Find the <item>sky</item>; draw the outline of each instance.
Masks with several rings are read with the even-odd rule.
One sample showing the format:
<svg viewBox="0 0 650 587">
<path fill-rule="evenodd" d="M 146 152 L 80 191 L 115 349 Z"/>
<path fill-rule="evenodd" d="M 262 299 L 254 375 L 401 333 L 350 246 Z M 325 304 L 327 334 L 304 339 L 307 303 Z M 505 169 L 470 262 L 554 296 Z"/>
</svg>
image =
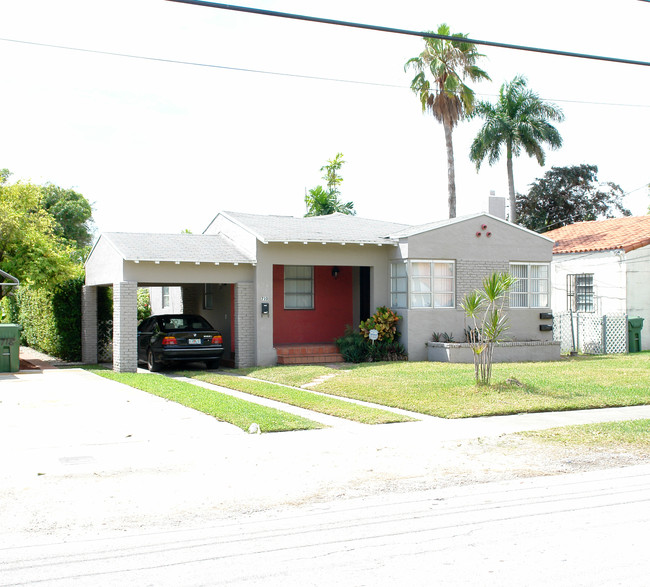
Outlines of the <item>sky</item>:
<svg viewBox="0 0 650 587">
<path fill-rule="evenodd" d="M 422 110 L 409 85 L 413 72 L 404 73 L 404 62 L 422 52 L 423 39 L 242 13 L 158 0 L 0 0 L 0 57 L 3 89 L 0 93 L 0 166 L 13 172 L 12 179 L 54 184 L 80 192 L 92 203 L 96 232 L 202 232 L 219 211 L 304 216 L 304 192 L 322 183 L 320 168 L 339 152 L 343 153 L 341 200 L 354 202 L 358 216 L 417 225 L 447 218 L 447 166 L 443 127 Z M 533 91 L 562 108 L 567 119 L 557 125 L 564 142 L 562 149 L 548 152 L 544 168 L 524 154 L 514 164 L 515 188 L 521 193 L 553 166 L 597 164 L 599 180 L 616 182 L 627 194 L 624 201 L 635 215 L 646 214 L 650 200 L 646 186 L 650 181 L 647 144 L 650 133 L 650 71 L 648 67 L 546 55 L 481 46 L 482 65 L 493 81 L 472 85 L 479 99 L 495 100 L 501 84 L 523 73 Z M 436 29 L 442 22 L 474 39 L 649 61 L 650 3 L 637 0 L 551 0 L 522 11 L 522 0 L 393 1 L 375 0 L 241 0 L 244 6 L 420 31 Z M 463 121 L 454 132 L 458 216 L 487 210 L 490 192 L 508 197 L 505 156 L 492 168 L 485 162 L 478 173 L 467 154 L 481 121 Z M 138 59 L 96 52 L 120 53 L 156 59 Z M 40 44 L 74 47 L 83 51 L 45 47 Z M 160 60 L 198 63 L 190 65 Z"/>
</svg>

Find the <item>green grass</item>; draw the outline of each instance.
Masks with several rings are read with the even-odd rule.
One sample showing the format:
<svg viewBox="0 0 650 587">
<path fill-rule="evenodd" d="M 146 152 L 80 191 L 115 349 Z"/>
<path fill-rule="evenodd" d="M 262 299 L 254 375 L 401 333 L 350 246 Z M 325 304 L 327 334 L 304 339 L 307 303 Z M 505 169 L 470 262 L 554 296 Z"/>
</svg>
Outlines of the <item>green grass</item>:
<svg viewBox="0 0 650 587">
<path fill-rule="evenodd" d="M 366 424 L 381 424 L 398 422 L 413 421 L 412 418 L 388 411 L 361 405 L 338 399 L 313 393 L 309 391 L 245 378 L 236 376 L 205 372 L 179 372 L 184 376 L 258 396 L 271 399 L 317 412 Z M 271 376 L 279 376 L 279 370 L 283 373 L 281 378 L 286 381 L 297 381 L 304 378 L 305 369 L 301 369 L 281 367 Z M 323 372 L 329 373 L 333 370 L 320 367 L 311 370 L 309 381 Z M 290 369 L 295 369 L 297 373 L 291 373 Z"/>
<path fill-rule="evenodd" d="M 570 446 L 580 445 L 584 446 L 623 449 L 628 449 L 632 447 L 637 449 L 650 450 L 650 419 L 571 426 L 540 431 L 522 433 L 518 435 L 550 443 L 557 443 Z"/>
<path fill-rule="evenodd" d="M 323 369 L 333 377 L 313 388 L 321 392 L 447 418 L 458 418 L 531 412 L 555 411 L 650 404 L 650 352 L 629 355 L 583 356 L 564 358 L 556 362 L 494 364 L 493 385 L 480 387 L 475 385 L 473 365 L 424 362 L 401 362 L 350 364 L 341 369 L 314 368 L 319 375 Z M 286 367 L 250 369 L 246 373 L 253 377 L 281 382 L 302 381 L 313 373 L 306 368 Z"/>
<path fill-rule="evenodd" d="M 294 366 L 256 367 L 229 369 L 228 373 L 243 375 L 247 375 L 252 377 L 295 387 L 299 387 L 312 381 L 321 376 L 328 376 L 336 372 L 336 369 L 318 365 L 296 365 Z"/>
<path fill-rule="evenodd" d="M 158 374 L 142 373 L 116 373 L 109 369 L 86 368 L 91 372 L 106 378 L 119 382 L 199 411 L 214 417 L 219 420 L 228 422 L 246 431 L 252 423 L 257 423 L 263 433 L 324 428 L 322 424 L 279 410 L 249 402 Z"/>
</svg>

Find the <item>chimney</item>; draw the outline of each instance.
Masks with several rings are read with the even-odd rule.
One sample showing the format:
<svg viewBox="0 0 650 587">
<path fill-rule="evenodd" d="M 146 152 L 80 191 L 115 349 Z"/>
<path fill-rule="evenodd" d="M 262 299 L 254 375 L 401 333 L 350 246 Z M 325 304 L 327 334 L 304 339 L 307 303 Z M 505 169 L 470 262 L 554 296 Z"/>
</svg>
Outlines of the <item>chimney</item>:
<svg viewBox="0 0 650 587">
<path fill-rule="evenodd" d="M 505 220 L 505 197 L 495 197 L 495 190 L 490 190 L 489 205 L 488 211 L 490 215 L 500 218 Z"/>
</svg>

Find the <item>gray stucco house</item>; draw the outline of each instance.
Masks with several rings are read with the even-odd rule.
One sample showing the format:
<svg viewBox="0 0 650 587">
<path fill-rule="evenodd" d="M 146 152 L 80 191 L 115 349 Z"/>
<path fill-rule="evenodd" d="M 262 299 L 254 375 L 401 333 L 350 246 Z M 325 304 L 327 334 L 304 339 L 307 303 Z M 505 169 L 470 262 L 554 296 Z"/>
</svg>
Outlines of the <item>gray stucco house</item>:
<svg viewBox="0 0 650 587">
<path fill-rule="evenodd" d="M 540 313 L 551 308 L 550 267 L 554 241 L 486 213 L 415 226 L 338 214 L 306 218 L 221 212 L 210 223 L 203 234 L 104 233 L 99 237 L 86 263 L 86 283 L 83 296 L 83 357 L 86 362 L 97 361 L 97 287 L 113 287 L 114 304 L 114 369 L 122 372 L 136 370 L 137 287 L 180 287 L 183 311 L 200 313 L 223 332 L 227 351 L 225 358 L 237 366 L 272 365 L 278 363 L 278 349 L 285 345 L 312 345 L 330 342 L 342 335 L 347 325 L 356 326 L 379 306 L 389 306 L 402 316 L 400 331 L 410 360 L 425 360 L 432 332 L 452 332 L 460 339 L 466 324 L 460 302 L 466 293 L 479 287 L 484 277 L 495 271 L 511 271 L 519 279 L 510 297 L 510 337 L 514 340 L 551 341 L 553 332 L 542 331 Z"/>
</svg>

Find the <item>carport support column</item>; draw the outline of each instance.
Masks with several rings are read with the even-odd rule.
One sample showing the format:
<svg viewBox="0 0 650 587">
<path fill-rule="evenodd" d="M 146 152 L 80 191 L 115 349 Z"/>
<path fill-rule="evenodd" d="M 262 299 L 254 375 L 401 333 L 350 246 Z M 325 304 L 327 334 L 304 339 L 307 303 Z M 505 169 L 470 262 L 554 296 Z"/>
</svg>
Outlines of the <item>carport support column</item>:
<svg viewBox="0 0 650 587">
<path fill-rule="evenodd" d="M 82 362 L 85 364 L 96 364 L 98 360 L 97 307 L 97 286 L 82 286 L 82 298 L 81 302 L 82 306 Z"/>
<path fill-rule="evenodd" d="M 117 372 L 137 372 L 137 282 L 120 282 L 113 284 L 113 370 Z"/>
<path fill-rule="evenodd" d="M 255 366 L 255 361 L 256 357 L 255 353 L 256 343 L 255 320 L 255 310 L 256 308 L 254 287 L 252 282 L 240 282 L 235 284 L 235 363 L 236 367 L 246 367 Z"/>
</svg>

